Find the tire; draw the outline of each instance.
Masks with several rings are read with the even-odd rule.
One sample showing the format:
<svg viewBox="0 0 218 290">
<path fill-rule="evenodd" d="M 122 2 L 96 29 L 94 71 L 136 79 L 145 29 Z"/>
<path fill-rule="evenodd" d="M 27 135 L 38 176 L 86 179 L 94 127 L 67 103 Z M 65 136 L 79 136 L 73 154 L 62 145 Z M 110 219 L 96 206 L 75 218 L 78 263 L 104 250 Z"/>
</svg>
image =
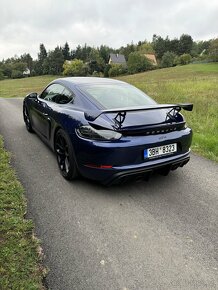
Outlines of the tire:
<svg viewBox="0 0 218 290">
<path fill-rule="evenodd" d="M 71 142 L 71 141 L 68 136 L 63 129 L 59 129 L 55 136 L 55 142 L 54 147 L 57 159 L 57 162 L 61 173 L 64 178 L 68 180 L 72 180 L 77 178 L 78 176 L 78 171 L 74 155 L 73 148 Z"/>
<path fill-rule="evenodd" d="M 32 127 L 31 122 L 29 115 L 28 109 L 27 108 L 25 104 L 23 107 L 23 117 L 26 127 L 27 131 L 31 133 L 32 133 L 34 132 Z"/>
</svg>

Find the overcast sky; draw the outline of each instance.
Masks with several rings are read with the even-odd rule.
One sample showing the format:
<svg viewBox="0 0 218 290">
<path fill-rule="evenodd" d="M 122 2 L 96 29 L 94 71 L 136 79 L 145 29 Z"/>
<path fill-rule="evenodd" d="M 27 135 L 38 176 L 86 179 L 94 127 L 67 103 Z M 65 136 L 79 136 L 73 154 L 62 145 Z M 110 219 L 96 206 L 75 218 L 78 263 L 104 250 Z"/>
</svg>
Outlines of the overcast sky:
<svg viewBox="0 0 218 290">
<path fill-rule="evenodd" d="M 63 45 L 67 41 L 71 48 L 75 48 L 78 44 L 83 45 L 86 43 L 92 46 L 97 46 L 104 44 L 117 48 L 132 42 L 136 43 L 140 40 L 145 40 L 152 41 L 152 34 L 157 34 L 163 37 L 169 36 L 171 38 L 178 37 L 183 33 L 190 34 L 194 40 L 209 40 L 207 39 L 218 37 L 218 0 L 139 0 L 34 0 L 0 0 L 0 60 L 4 58 L 20 55 L 24 53 L 30 53 L 35 59 L 39 50 L 39 44 L 43 42 L 47 50 L 53 49 L 58 45 Z"/>
</svg>

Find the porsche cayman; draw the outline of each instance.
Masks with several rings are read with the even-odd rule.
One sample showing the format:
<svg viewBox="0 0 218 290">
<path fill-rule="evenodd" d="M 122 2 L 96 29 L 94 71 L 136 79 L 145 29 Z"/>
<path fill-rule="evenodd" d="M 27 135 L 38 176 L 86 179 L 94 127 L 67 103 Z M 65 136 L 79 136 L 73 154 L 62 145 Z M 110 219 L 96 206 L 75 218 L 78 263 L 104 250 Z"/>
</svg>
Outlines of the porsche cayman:
<svg viewBox="0 0 218 290">
<path fill-rule="evenodd" d="M 60 171 L 64 178 L 71 180 L 77 178 L 79 175 L 108 185 L 134 179 L 147 179 L 152 172 L 157 171 L 165 175 L 170 171 L 183 166 L 189 161 L 192 136 L 192 131 L 188 126 L 180 110 L 192 111 L 193 104 L 159 104 L 143 92 L 131 85 L 121 81 L 103 78 L 81 77 L 58 78 L 52 82 L 39 94 L 31 93 L 24 98 L 23 105 L 23 116 L 26 127 L 29 132 L 36 132 L 44 142 L 48 144 L 55 153 Z"/>
</svg>

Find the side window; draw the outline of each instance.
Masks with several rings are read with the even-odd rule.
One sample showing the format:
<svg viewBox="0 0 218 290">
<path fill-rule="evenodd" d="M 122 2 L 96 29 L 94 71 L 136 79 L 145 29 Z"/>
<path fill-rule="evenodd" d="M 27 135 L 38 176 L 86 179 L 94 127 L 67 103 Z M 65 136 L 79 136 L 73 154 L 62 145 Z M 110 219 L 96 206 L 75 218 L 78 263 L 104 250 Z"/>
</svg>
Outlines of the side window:
<svg viewBox="0 0 218 290">
<path fill-rule="evenodd" d="M 62 96 L 60 100 L 60 103 L 67 103 L 74 99 L 74 95 L 67 89 L 65 88 L 63 92 L 62 91 Z"/>
<path fill-rule="evenodd" d="M 49 101 L 53 101 L 54 103 L 56 95 L 58 95 L 62 93 L 64 89 L 65 88 L 61 85 L 57 84 L 53 84 L 51 85 L 42 93 L 40 97 L 45 100 Z"/>
<path fill-rule="evenodd" d="M 69 102 L 73 99 L 73 94 L 68 90 L 66 88 L 59 84 L 52 84 L 45 90 L 43 92 L 40 97 L 45 100 L 47 101 L 51 101 L 60 104 L 65 104 Z"/>
</svg>

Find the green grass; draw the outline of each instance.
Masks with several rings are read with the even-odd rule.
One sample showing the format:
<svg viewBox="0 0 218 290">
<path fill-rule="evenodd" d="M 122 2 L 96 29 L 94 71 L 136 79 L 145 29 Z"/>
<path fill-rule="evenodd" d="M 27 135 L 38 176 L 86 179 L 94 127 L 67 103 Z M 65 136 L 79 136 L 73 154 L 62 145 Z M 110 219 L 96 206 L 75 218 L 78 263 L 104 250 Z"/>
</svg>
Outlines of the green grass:
<svg viewBox="0 0 218 290">
<path fill-rule="evenodd" d="M 173 103 L 190 102 L 194 104 L 194 108 L 193 112 L 183 112 L 186 118 L 188 124 L 194 131 L 192 150 L 197 153 L 210 159 L 218 162 L 218 63 L 212 63 L 210 64 L 192 64 L 184 66 L 179 66 L 171 68 L 157 70 L 133 75 L 120 77 L 119 79 L 125 81 L 134 85 L 145 92 L 152 97 L 159 103 Z"/>
<path fill-rule="evenodd" d="M 32 92 L 41 92 L 42 89 L 50 82 L 57 78 L 57 76 L 37 76 L 39 77 L 34 77 L 19 79 L 9 79 L 0 81 L 0 97 L 8 98 L 15 97 L 23 97 L 29 93 Z"/>
<path fill-rule="evenodd" d="M 33 235 L 33 222 L 24 218 L 26 211 L 26 201 L 23 194 L 24 190 L 16 177 L 15 173 L 9 164 L 10 162 L 10 157 L 3 147 L 3 141 L 0 136 L 0 219 L 0 285 L 0 289 L 5 290 L 13 289 L 26 290 L 44 289 L 42 283 L 42 279 L 45 271 L 41 264 L 41 259 L 39 253 L 39 242 Z"/>
<path fill-rule="evenodd" d="M 194 132 L 192 149 L 195 152 L 210 159 L 218 162 L 218 63 L 211 63 L 209 64 L 192 64 L 184 66 L 179 66 L 171 68 L 161 69 L 134 75 L 120 77 L 119 79 L 129 82 L 142 90 L 155 99 L 158 103 L 167 103 L 190 102 L 194 103 L 194 108 L 193 112 L 184 112 L 187 122 L 192 128 Z M 42 76 L 16 80 L 6 80 L 0 81 L 0 97 L 21 97 L 30 92 L 40 92 L 44 86 L 57 77 L 55 76 Z"/>
</svg>

